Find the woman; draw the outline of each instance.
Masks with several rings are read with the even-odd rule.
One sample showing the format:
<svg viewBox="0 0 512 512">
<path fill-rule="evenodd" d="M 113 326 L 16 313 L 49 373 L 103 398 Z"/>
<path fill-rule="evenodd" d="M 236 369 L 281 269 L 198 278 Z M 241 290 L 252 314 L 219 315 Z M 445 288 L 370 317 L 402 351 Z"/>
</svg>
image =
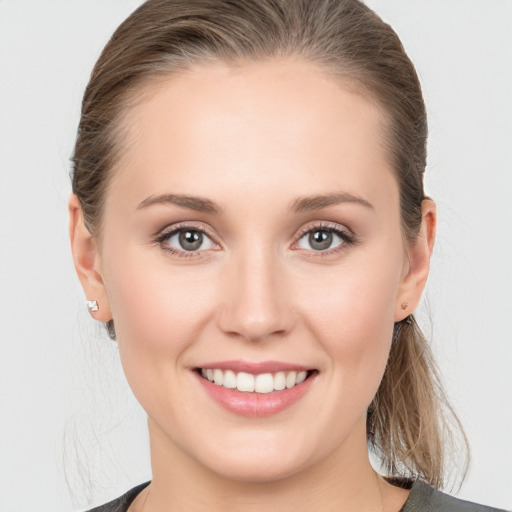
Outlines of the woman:
<svg viewBox="0 0 512 512">
<path fill-rule="evenodd" d="M 242 1 L 238 2 L 149 0 L 120 26 L 100 57 L 86 91 L 74 157 L 73 194 L 69 204 L 73 256 L 92 317 L 106 324 L 111 337 L 118 340 L 123 367 L 133 392 L 148 415 L 153 479 L 99 510 L 322 510 L 491 510 L 453 499 L 435 490 L 443 484 L 442 395 L 425 341 L 412 315 L 424 289 L 435 236 L 436 208 L 423 191 L 427 129 L 425 111 L 417 75 L 394 32 L 359 1 Z M 380 457 L 389 478 L 380 476 L 369 463 L 368 444 Z"/>
</svg>

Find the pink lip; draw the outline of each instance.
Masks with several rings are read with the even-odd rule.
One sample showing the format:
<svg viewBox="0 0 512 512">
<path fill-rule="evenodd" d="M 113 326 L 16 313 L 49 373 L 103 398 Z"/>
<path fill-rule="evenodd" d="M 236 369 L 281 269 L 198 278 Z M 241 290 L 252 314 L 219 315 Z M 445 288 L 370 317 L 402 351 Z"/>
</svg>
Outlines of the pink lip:
<svg viewBox="0 0 512 512">
<path fill-rule="evenodd" d="M 291 406 L 299 400 L 307 393 L 316 377 L 317 373 L 313 373 L 303 382 L 291 388 L 264 394 L 245 392 L 241 392 L 235 389 L 229 389 L 217 385 L 204 378 L 195 370 L 194 374 L 203 388 L 214 401 L 229 411 L 241 416 L 250 417 L 263 417 L 276 414 L 286 409 Z M 290 365 L 285 368 L 290 369 Z M 233 369 L 233 366 L 227 367 Z M 248 373 L 254 373 L 253 370 Z"/>
<path fill-rule="evenodd" d="M 198 368 L 207 369 L 218 369 L 225 370 L 232 369 L 235 373 L 244 372 L 256 375 L 264 373 L 274 373 L 280 371 L 298 371 L 296 372 L 312 370 L 312 368 L 301 365 L 281 362 L 277 361 L 249 362 L 241 360 L 234 360 L 230 361 L 222 361 L 209 363 L 202 365 L 198 365 Z"/>
</svg>

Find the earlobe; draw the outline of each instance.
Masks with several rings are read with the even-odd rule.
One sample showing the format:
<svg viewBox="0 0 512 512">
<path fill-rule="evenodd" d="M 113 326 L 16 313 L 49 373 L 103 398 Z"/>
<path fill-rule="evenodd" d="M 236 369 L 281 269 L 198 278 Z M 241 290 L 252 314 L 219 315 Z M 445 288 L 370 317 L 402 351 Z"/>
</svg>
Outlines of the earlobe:
<svg viewBox="0 0 512 512">
<path fill-rule="evenodd" d="M 69 233 L 71 245 L 71 249 L 75 268 L 85 294 L 89 311 L 95 319 L 102 322 L 106 322 L 112 319 L 111 312 L 106 291 L 101 273 L 100 256 L 98 247 L 96 241 L 87 228 L 84 223 L 82 211 L 79 200 L 74 193 L 70 198 L 68 203 L 69 221 Z M 89 306 L 95 302 L 95 307 Z"/>
<path fill-rule="evenodd" d="M 415 311 L 419 303 L 428 277 L 430 266 L 430 260 L 434 245 L 435 240 L 437 216 L 436 215 L 436 206 L 433 200 L 429 198 L 423 200 L 421 208 L 422 210 L 422 223 L 416 240 L 410 245 L 409 252 L 409 262 L 407 271 L 402 280 L 395 305 L 395 322 L 399 322 Z"/>
</svg>

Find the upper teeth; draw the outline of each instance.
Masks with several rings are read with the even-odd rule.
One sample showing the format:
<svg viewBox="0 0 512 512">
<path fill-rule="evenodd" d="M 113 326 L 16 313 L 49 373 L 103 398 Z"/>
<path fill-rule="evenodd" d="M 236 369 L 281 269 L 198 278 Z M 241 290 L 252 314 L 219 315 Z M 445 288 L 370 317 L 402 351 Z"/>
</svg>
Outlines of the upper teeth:
<svg viewBox="0 0 512 512">
<path fill-rule="evenodd" d="M 255 375 L 244 372 L 235 373 L 233 370 L 209 369 L 201 369 L 201 375 L 205 378 L 219 386 L 245 392 L 269 393 L 275 390 L 282 390 L 286 388 L 291 388 L 305 380 L 308 372 L 304 371 L 299 372 L 293 371 L 286 372 L 282 371 L 274 373 L 266 373 Z"/>
</svg>

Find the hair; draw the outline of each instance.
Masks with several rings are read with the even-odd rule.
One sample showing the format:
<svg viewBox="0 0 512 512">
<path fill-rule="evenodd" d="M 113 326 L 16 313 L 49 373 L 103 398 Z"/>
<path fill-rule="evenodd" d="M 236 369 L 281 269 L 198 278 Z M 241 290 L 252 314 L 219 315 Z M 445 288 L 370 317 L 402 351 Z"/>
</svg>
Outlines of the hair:
<svg viewBox="0 0 512 512">
<path fill-rule="evenodd" d="M 113 171 L 123 151 L 121 123 L 124 115 L 152 84 L 197 64 L 216 62 L 237 66 L 245 62 L 272 59 L 300 58 L 317 66 L 349 89 L 364 95 L 379 105 L 386 118 L 384 133 L 387 149 L 398 181 L 403 238 L 411 244 L 416 239 L 422 222 L 421 204 L 424 198 L 423 178 L 426 162 L 427 120 L 419 79 L 396 33 L 364 4 L 355 0 L 149 0 L 132 13 L 118 28 L 104 49 L 93 71 L 83 99 L 81 118 L 72 163 L 72 187 L 81 204 L 84 221 L 92 236 L 100 237 L 103 204 Z M 446 412 L 451 414 L 458 428 L 460 424 L 444 396 L 428 343 L 411 315 L 407 320 L 396 324 L 389 358 L 380 387 L 368 410 L 367 425 L 369 447 L 378 454 L 386 471 L 395 476 L 420 479 L 438 488 L 443 486 L 445 465 Z M 115 337 L 114 325 L 111 320 L 107 325 L 110 336 Z"/>
</svg>

